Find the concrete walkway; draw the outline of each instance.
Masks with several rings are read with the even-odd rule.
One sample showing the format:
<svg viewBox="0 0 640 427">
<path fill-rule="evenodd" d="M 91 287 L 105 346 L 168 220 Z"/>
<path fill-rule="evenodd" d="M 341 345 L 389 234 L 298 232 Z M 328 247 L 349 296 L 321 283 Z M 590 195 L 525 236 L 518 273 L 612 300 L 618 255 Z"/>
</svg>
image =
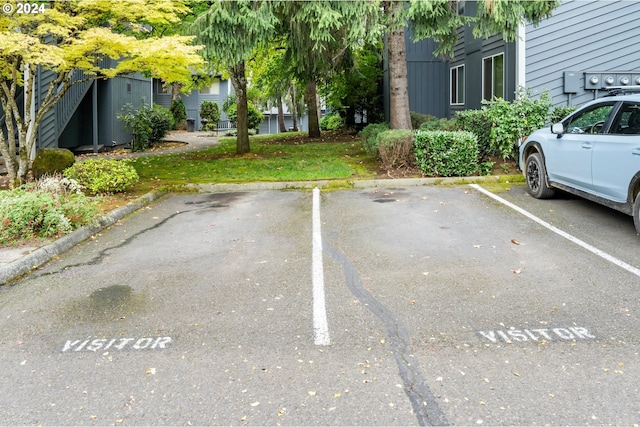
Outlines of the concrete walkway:
<svg viewBox="0 0 640 427">
<path fill-rule="evenodd" d="M 163 141 L 170 142 L 182 142 L 187 144 L 186 146 L 165 150 L 160 150 L 149 152 L 149 155 L 162 154 L 175 152 L 196 151 L 205 149 L 219 144 L 219 137 L 216 133 L 199 131 L 192 132 L 180 131 L 172 131 L 163 138 Z"/>
<path fill-rule="evenodd" d="M 131 158 L 170 153 L 202 150 L 219 144 L 219 136 L 211 132 L 195 131 L 197 132 L 177 131 L 171 131 L 161 140 L 165 142 L 181 142 L 186 144 L 186 146 L 164 149 L 160 146 L 155 149 L 147 151 L 123 154 L 111 154 L 107 150 L 97 154 L 109 158 L 122 158 L 124 157 Z M 6 170 L 3 158 L 0 155 L 0 176 L 6 174 Z M 94 156 L 94 152 L 87 155 Z"/>
</svg>

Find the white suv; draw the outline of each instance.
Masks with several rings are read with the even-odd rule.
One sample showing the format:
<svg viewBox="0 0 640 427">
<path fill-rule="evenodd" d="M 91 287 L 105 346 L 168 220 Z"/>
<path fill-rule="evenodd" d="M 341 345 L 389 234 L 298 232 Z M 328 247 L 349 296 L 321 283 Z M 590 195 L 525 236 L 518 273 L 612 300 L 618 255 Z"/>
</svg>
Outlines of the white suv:
<svg viewBox="0 0 640 427">
<path fill-rule="evenodd" d="M 527 189 L 532 196 L 540 199 L 552 197 L 556 188 L 599 203 L 633 216 L 636 232 L 640 235 L 640 94 L 627 94 L 636 91 L 640 92 L 640 86 L 610 91 L 610 95 L 587 103 L 561 121 L 548 128 L 537 130 L 526 138 L 519 148 L 519 163 L 526 179 Z"/>
</svg>

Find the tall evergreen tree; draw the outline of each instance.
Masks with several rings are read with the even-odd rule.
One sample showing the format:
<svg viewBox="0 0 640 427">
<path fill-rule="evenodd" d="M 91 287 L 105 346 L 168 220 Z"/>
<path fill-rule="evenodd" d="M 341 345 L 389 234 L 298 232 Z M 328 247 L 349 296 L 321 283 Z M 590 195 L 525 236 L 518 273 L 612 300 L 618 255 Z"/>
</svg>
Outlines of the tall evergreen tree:
<svg viewBox="0 0 640 427">
<path fill-rule="evenodd" d="M 277 119 L 279 132 L 286 132 L 286 127 L 284 119 L 284 114 L 283 99 L 292 84 L 290 70 L 286 63 L 283 62 L 284 48 L 279 40 L 268 44 L 259 49 L 251 62 L 251 71 L 254 85 L 260 90 L 263 103 L 266 107 L 270 107 L 275 104 L 278 111 L 278 115 Z"/>
<path fill-rule="evenodd" d="M 290 66 L 297 79 L 305 84 L 305 98 L 307 106 L 309 122 L 309 137 L 320 137 L 319 116 L 317 105 L 317 83 L 320 82 L 339 66 L 341 60 L 349 48 L 360 46 L 370 40 L 375 40 L 379 30 L 377 22 L 379 12 L 377 1 L 329 1 L 325 0 L 293 1 L 274 1 L 281 25 L 280 30 L 285 39 L 286 51 L 285 60 Z"/>
<path fill-rule="evenodd" d="M 199 42 L 205 45 L 204 54 L 206 59 L 214 69 L 225 68 L 235 89 L 237 105 L 237 143 L 236 150 L 239 155 L 250 152 L 248 129 L 248 112 L 246 63 L 253 55 L 258 46 L 269 41 L 275 28 L 276 19 L 272 12 L 271 2 L 264 0 L 220 0 L 212 4 L 209 10 L 199 16 L 191 27 Z"/>
</svg>

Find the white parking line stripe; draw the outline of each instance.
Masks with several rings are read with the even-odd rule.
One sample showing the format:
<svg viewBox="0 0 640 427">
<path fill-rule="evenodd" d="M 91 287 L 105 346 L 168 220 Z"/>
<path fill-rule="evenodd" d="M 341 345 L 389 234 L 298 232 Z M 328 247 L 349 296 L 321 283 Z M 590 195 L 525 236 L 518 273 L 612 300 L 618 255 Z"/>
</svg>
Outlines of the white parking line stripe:
<svg viewBox="0 0 640 427">
<path fill-rule="evenodd" d="M 618 266 L 639 277 L 640 277 L 640 269 L 636 268 L 613 256 L 569 234 L 546 222 L 525 210 L 490 192 L 476 184 L 470 184 L 471 187 L 482 193 L 507 206 L 541 225 L 559 235 L 610 262 Z"/>
<path fill-rule="evenodd" d="M 320 191 L 316 186 L 313 190 L 312 223 L 312 242 L 313 246 L 312 257 L 313 304 L 313 318 L 314 340 L 315 345 L 329 345 L 330 341 L 326 311 L 325 300 L 323 267 L 322 254 L 322 243 L 320 214 Z"/>
</svg>

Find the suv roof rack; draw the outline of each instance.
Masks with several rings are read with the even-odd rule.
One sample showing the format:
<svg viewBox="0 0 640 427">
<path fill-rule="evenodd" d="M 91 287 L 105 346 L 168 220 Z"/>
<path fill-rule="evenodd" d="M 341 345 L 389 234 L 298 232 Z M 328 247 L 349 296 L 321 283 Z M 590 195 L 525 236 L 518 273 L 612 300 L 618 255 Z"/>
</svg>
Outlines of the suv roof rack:
<svg viewBox="0 0 640 427">
<path fill-rule="evenodd" d="M 633 86 L 616 86 L 604 87 L 609 93 L 603 96 L 612 96 L 623 95 L 627 94 L 640 93 L 640 85 Z"/>
</svg>

